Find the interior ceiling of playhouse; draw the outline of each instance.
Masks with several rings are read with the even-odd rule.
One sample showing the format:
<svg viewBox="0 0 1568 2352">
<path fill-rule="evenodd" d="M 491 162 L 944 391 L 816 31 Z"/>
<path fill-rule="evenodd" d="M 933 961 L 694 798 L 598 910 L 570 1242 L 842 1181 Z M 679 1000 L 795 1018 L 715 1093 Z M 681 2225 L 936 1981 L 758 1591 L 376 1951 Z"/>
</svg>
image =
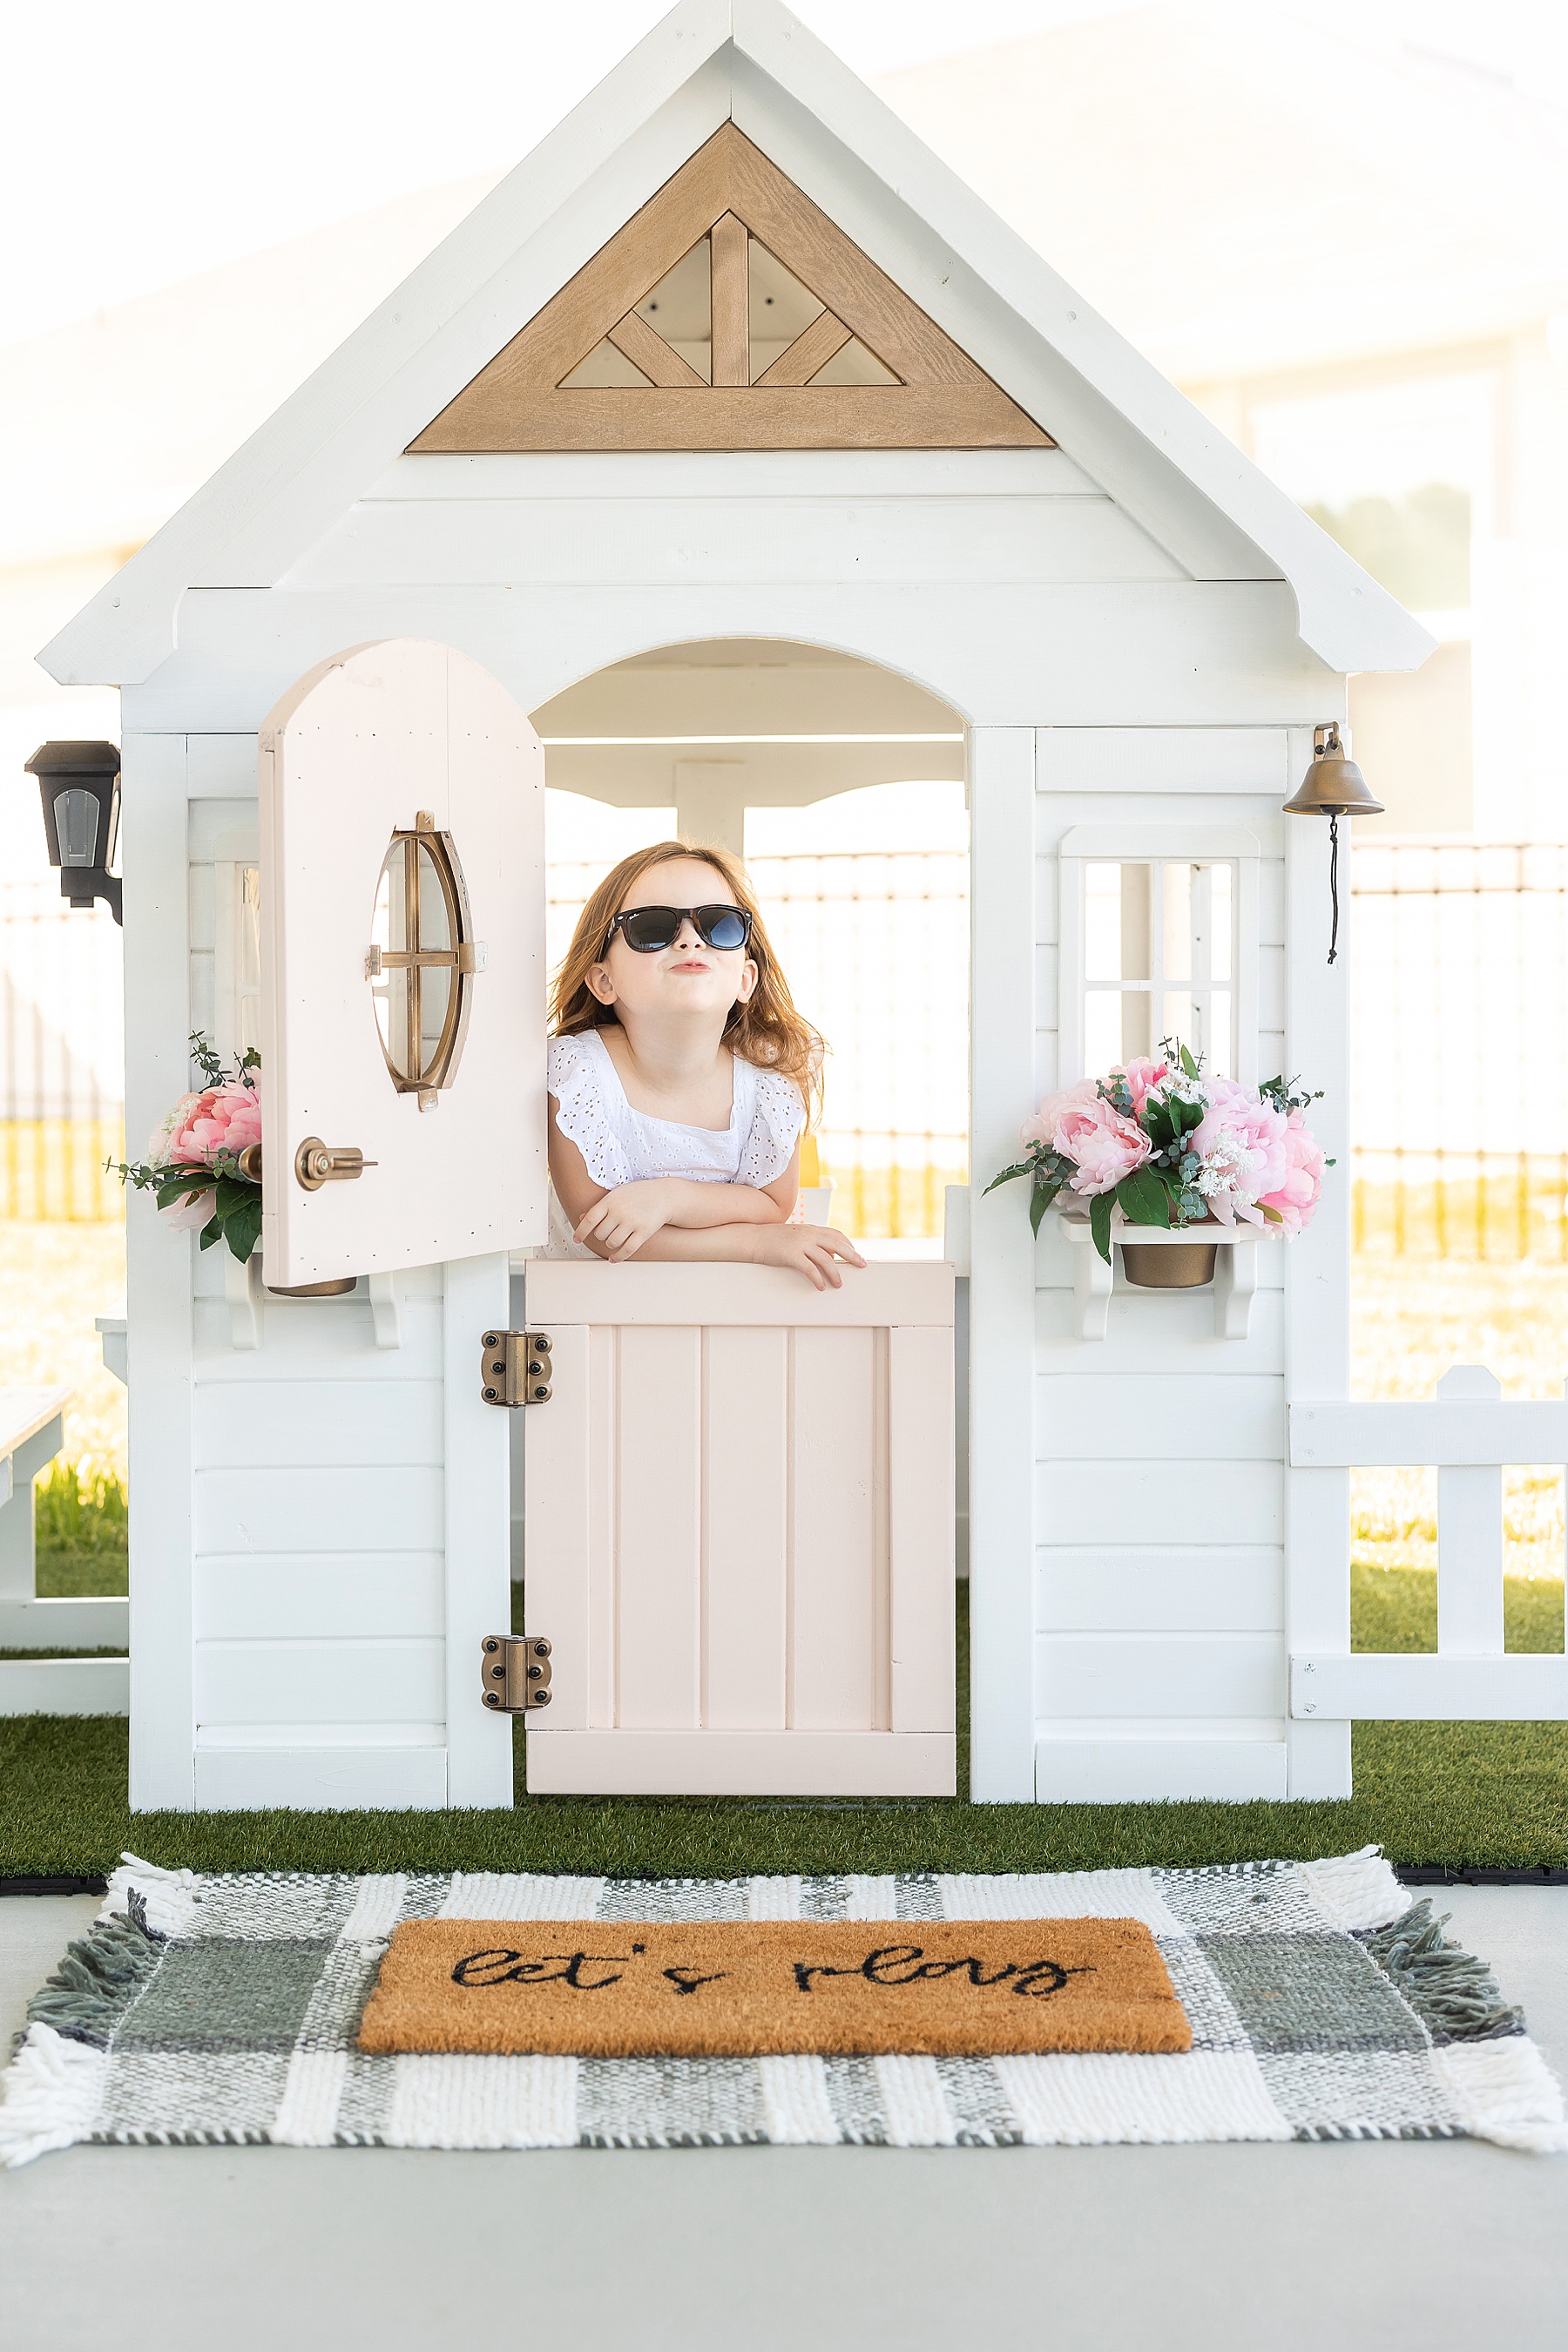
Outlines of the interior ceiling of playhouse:
<svg viewBox="0 0 1568 2352">
<path fill-rule="evenodd" d="M 622 806 L 680 803 L 677 763 L 703 763 L 715 781 L 721 766 L 738 801 L 750 805 L 801 805 L 826 795 L 880 783 L 963 779 L 963 726 L 960 715 L 931 691 L 887 668 L 836 649 L 779 639 L 700 640 L 652 649 L 592 673 L 530 714 L 545 746 L 549 783 Z"/>
</svg>

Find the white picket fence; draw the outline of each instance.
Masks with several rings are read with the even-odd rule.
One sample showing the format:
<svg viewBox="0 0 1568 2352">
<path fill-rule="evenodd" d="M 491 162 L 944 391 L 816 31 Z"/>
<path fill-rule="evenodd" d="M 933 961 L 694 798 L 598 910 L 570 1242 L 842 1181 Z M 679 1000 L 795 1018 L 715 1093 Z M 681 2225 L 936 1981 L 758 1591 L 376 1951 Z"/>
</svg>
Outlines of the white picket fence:
<svg viewBox="0 0 1568 2352">
<path fill-rule="evenodd" d="M 1436 1465 L 1438 1475 L 1438 1650 L 1426 1654 L 1304 1651 L 1290 1657 L 1291 1717 L 1310 1720 L 1568 1719 L 1568 1656 L 1504 1654 L 1502 1465 L 1568 1464 L 1568 1401 L 1503 1401 L 1498 1378 L 1483 1366 L 1456 1366 L 1444 1375 L 1433 1402 L 1296 1402 L 1289 1410 L 1291 1466 L 1314 1469 Z"/>
</svg>

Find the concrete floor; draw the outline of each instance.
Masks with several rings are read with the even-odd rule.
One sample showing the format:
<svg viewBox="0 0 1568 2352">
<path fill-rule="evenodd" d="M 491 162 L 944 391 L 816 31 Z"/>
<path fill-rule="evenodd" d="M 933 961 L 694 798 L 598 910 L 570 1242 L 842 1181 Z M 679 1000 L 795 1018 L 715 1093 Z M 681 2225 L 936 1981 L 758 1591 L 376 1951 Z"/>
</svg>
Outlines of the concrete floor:
<svg viewBox="0 0 1568 2352">
<path fill-rule="evenodd" d="M 1441 2341 L 1497 2352 L 1560 2352 L 1568 2339 L 1568 2158 L 1530 2158 L 1469 2143 L 1058 2150 L 747 2149 L 489 2154 L 271 2149 L 70 2149 L 0 2178 L 0 2342 L 7 2352 L 97 2352 L 116 2336 L 166 2352 L 397 2352 L 559 2340 L 575 2351 L 920 2352 L 1099 2351 L 1298 2352 Z M 1438 1890 L 1457 1936 L 1490 1960 L 1560 2074 L 1568 2076 L 1568 1888 Z M 0 2034 L 7 2043 L 28 1997 L 96 1906 L 92 1900 L 11 1898 L 0 1903 Z"/>
</svg>

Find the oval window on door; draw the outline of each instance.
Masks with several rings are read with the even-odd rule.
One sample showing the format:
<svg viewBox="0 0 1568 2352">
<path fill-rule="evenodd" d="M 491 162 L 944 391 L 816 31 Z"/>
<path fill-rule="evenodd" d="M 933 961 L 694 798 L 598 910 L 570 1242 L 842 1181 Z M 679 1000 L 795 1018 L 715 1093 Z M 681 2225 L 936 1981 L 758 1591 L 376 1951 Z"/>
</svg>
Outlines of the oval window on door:
<svg viewBox="0 0 1568 2352">
<path fill-rule="evenodd" d="M 395 831 L 381 871 L 375 900 L 368 968 L 380 1040 L 388 1070 L 398 1091 L 418 1094 L 421 1108 L 435 1108 L 439 1089 L 452 1083 L 466 1034 L 473 979 L 478 967 L 466 887 L 450 835 L 437 831 L 430 817 L 422 811 L 412 831 Z"/>
</svg>

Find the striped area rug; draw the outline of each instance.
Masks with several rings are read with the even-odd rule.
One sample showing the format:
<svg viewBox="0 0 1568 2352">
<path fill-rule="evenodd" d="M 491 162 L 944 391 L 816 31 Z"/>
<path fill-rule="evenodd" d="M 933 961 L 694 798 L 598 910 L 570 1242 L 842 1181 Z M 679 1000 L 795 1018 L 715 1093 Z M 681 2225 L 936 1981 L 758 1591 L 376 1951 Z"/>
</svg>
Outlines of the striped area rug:
<svg viewBox="0 0 1568 2352">
<path fill-rule="evenodd" d="M 1376 1849 L 1320 1862 L 1030 1875 L 787 1878 L 665 1882 L 497 1874 L 290 1875 L 173 1874 L 125 1857 L 96 1923 L 31 2004 L 29 2024 L 0 2087 L 0 2159 L 13 2166 L 76 2142 L 448 2148 L 637 2147 L 756 2143 L 931 2147 L 1475 2137 L 1542 2152 L 1568 2147 L 1560 2087 L 1482 1963 L 1447 1943 L 1426 1899 L 1414 1906 Z M 806 2056 L 704 2059 L 363 2053 L 353 2045 L 394 1927 L 401 1921 L 798 1919 L 880 1921 L 1132 1918 L 1149 1926 L 1193 2029 L 1193 2048 L 1180 2054 L 1054 2053 L 1009 2057 Z"/>
</svg>

